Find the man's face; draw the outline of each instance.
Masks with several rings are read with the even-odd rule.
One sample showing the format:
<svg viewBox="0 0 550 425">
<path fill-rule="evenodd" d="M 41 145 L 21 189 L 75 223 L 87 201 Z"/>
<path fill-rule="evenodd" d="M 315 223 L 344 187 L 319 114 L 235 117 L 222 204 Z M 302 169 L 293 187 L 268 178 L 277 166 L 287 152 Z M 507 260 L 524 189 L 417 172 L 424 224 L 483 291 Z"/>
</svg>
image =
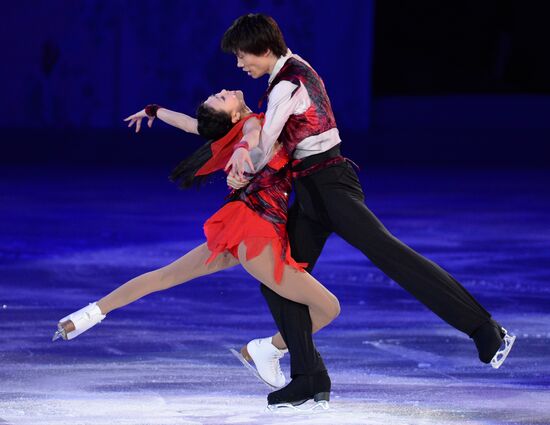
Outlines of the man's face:
<svg viewBox="0 0 550 425">
<path fill-rule="evenodd" d="M 237 66 L 240 68 L 250 76 L 255 79 L 259 78 L 268 73 L 269 73 L 271 64 L 270 52 L 268 50 L 265 54 L 258 56 L 250 53 L 246 53 L 238 50 L 235 54 L 237 58 Z"/>
</svg>

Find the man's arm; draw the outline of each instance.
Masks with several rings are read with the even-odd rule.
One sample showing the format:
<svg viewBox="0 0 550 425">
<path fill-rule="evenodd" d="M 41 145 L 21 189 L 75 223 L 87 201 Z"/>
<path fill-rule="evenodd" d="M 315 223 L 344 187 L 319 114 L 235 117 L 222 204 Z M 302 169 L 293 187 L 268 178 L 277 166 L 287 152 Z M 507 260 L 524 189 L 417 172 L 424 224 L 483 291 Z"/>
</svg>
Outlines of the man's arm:
<svg viewBox="0 0 550 425">
<path fill-rule="evenodd" d="M 270 159 L 273 147 L 291 115 L 304 112 L 310 104 L 306 88 L 302 86 L 298 86 L 288 81 L 281 81 L 274 87 L 269 96 L 264 122 L 260 136 L 260 142 L 258 146 L 262 153 L 261 158 L 255 166 L 258 170 L 264 167 Z"/>
<path fill-rule="evenodd" d="M 290 115 L 303 112 L 309 105 L 310 101 L 306 90 L 303 86 L 299 86 L 287 81 L 282 81 L 274 87 L 269 96 L 268 108 L 265 115 L 264 124 L 261 130 L 259 142 L 257 146 L 260 152 L 256 160 L 255 169 L 250 170 L 255 172 L 262 169 L 270 159 L 274 145 Z M 239 170 L 242 177 L 245 163 L 251 163 L 249 152 L 244 149 L 237 149 L 227 164 L 226 169 L 232 168 L 232 174 L 237 174 L 235 170 Z"/>
</svg>

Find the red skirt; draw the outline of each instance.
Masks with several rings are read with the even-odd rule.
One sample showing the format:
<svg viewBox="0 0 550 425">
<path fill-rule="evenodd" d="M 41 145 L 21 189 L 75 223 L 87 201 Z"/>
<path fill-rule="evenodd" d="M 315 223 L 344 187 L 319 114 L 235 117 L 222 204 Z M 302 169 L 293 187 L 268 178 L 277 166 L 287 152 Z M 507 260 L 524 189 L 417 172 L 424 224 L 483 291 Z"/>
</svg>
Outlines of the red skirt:
<svg viewBox="0 0 550 425">
<path fill-rule="evenodd" d="M 277 283 L 281 282 L 285 264 L 303 272 L 308 263 L 298 263 L 292 258 L 288 239 L 282 241 L 274 226 L 286 226 L 282 224 L 273 225 L 252 210 L 243 201 L 234 201 L 226 204 L 205 222 L 204 229 L 208 248 L 212 253 L 206 262 L 207 264 L 213 261 L 218 255 L 228 251 L 238 260 L 238 247 L 241 242 L 245 243 L 247 250 L 245 259 L 250 260 L 259 255 L 267 245 L 271 244 L 274 256 L 274 276 Z M 283 259 L 283 244 L 286 244 L 286 253 Z"/>
</svg>

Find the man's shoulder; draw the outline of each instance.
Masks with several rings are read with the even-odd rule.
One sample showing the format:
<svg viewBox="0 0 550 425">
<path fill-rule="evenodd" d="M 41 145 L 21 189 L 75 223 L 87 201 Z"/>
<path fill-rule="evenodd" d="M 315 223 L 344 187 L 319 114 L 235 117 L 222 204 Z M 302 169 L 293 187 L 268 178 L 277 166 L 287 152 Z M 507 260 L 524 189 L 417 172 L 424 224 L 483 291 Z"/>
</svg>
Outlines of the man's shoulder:
<svg viewBox="0 0 550 425">
<path fill-rule="evenodd" d="M 313 77 L 318 75 L 314 68 L 312 68 L 310 64 L 302 59 L 298 55 L 294 55 L 288 59 L 281 71 L 277 77 L 278 80 L 285 80 L 295 82 L 300 81 L 304 79 L 309 79 Z"/>
<path fill-rule="evenodd" d="M 310 65 L 305 61 L 298 56 L 294 55 L 288 59 L 285 64 L 285 65 L 282 70 L 289 70 L 289 69 L 297 71 L 307 71 L 307 68 L 312 69 Z"/>
<path fill-rule="evenodd" d="M 274 82 L 268 93 L 268 98 L 270 102 L 277 102 L 280 100 L 285 99 L 289 97 L 293 97 L 295 93 L 299 90 L 302 85 L 299 79 L 281 79 Z"/>
<path fill-rule="evenodd" d="M 297 55 L 292 54 L 286 61 L 270 84 L 267 93 L 270 98 L 277 97 L 275 94 L 285 94 L 290 91 L 293 96 L 300 87 L 304 86 L 304 82 L 311 81 L 316 78 L 317 74 L 313 68 L 307 62 Z"/>
</svg>

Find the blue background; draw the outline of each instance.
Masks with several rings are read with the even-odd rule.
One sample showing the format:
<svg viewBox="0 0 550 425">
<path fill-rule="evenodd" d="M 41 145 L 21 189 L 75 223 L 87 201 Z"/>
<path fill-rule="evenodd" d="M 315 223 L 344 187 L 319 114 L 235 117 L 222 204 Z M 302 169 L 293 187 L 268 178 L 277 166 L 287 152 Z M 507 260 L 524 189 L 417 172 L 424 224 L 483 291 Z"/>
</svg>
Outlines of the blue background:
<svg viewBox="0 0 550 425">
<path fill-rule="evenodd" d="M 220 88 L 243 88 L 249 105 L 255 107 L 267 84 L 267 76 L 256 82 L 237 69 L 234 57 L 221 52 L 219 46 L 222 35 L 236 17 L 248 12 L 263 12 L 274 16 L 282 29 L 289 47 L 311 63 L 325 81 L 343 139 L 345 152 L 362 165 L 393 163 L 461 164 L 547 166 L 550 126 L 548 118 L 550 64 L 544 48 L 550 37 L 543 20 L 547 7 L 533 1 L 518 5 L 510 1 L 464 2 L 449 4 L 433 1 L 412 2 L 389 0 L 383 2 L 365 1 L 132 1 L 115 0 L 109 1 L 24 1 L 3 4 L 3 64 L 0 73 L 2 87 L 0 123 L 4 148 L 3 163 L 158 163 L 168 166 L 194 149 L 201 141 L 156 121 L 153 131 L 146 130 L 136 138 L 123 124 L 122 119 L 151 102 L 191 114 L 202 99 Z"/>
</svg>

